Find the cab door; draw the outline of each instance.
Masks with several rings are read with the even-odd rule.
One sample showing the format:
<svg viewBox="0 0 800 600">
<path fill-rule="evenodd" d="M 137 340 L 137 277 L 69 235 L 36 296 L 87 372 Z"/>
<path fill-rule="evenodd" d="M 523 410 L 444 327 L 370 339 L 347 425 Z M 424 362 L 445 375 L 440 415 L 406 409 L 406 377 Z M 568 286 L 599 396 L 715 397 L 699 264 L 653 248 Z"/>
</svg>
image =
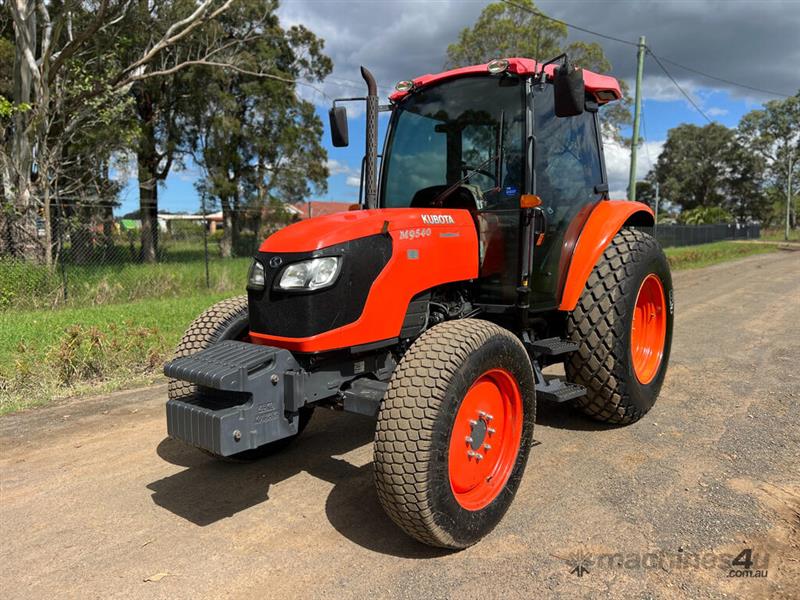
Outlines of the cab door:
<svg viewBox="0 0 800 600">
<path fill-rule="evenodd" d="M 606 195 L 607 185 L 604 176 L 596 110 L 586 110 L 579 116 L 557 118 L 554 112 L 552 84 L 533 85 L 534 124 L 533 131 L 535 139 L 533 153 L 533 192 L 542 199 L 541 209 L 544 216 L 544 233 L 534 251 L 531 284 L 531 305 L 534 310 L 554 309 L 558 306 L 572 252 L 581 230 L 593 208 Z"/>
</svg>

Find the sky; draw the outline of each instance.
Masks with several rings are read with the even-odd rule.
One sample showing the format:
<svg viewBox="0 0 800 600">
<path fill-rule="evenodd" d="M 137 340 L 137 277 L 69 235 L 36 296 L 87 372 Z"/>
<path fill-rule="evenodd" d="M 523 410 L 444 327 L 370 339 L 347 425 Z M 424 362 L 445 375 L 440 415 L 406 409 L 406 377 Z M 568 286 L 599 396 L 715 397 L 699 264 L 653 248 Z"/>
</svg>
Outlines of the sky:
<svg viewBox="0 0 800 600">
<path fill-rule="evenodd" d="M 541 0 L 536 4 L 544 13 L 578 26 L 635 43 L 641 35 L 678 83 L 710 119 L 733 128 L 743 115 L 777 96 L 751 90 L 702 76 L 669 63 L 665 59 L 717 77 L 789 96 L 800 89 L 800 0 Z M 457 39 L 459 31 L 473 24 L 487 2 L 463 0 L 283 0 L 278 12 L 285 27 L 300 23 L 325 40 L 325 51 L 335 63 L 332 75 L 319 87 L 329 98 L 363 94 L 358 66 L 365 65 L 376 75 L 383 103 L 397 81 L 444 70 L 447 45 Z M 657 159 L 669 129 L 683 123 L 702 125 L 707 123 L 650 56 L 645 57 L 642 110 L 644 143 L 640 149 L 637 176 L 643 178 Z M 309 88 L 299 87 L 299 94 L 314 103 L 325 126 L 323 143 L 328 152 L 330 175 L 327 192 L 314 195 L 314 200 L 356 201 L 364 135 L 363 111 L 350 107 L 350 147 L 341 149 L 331 147 L 328 127 L 329 99 Z M 160 208 L 173 211 L 196 211 L 200 204 L 194 185 L 199 175 L 197 167 L 190 163 L 172 172 L 160 191 Z M 612 75 L 633 85 L 635 79 L 636 47 L 570 29 L 569 39 L 600 42 L 612 65 Z M 612 197 L 625 198 L 629 167 L 629 151 L 608 142 L 604 147 Z M 138 191 L 131 176 L 121 198 L 120 215 L 138 207 Z M 381 137 L 388 118 L 382 116 Z"/>
</svg>

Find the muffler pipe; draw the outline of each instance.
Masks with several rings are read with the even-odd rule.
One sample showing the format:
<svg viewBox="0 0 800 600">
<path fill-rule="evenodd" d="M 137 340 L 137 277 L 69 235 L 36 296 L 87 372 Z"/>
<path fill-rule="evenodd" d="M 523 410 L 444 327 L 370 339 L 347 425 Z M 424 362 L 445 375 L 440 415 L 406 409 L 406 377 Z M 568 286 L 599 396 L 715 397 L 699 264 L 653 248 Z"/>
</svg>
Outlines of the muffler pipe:
<svg viewBox="0 0 800 600">
<path fill-rule="evenodd" d="M 376 80 L 369 70 L 361 66 L 361 75 L 367 84 L 368 90 L 366 101 L 366 145 L 364 169 L 365 193 L 365 204 L 367 209 L 377 208 L 377 156 L 378 134 L 378 114 L 379 110 Z"/>
</svg>

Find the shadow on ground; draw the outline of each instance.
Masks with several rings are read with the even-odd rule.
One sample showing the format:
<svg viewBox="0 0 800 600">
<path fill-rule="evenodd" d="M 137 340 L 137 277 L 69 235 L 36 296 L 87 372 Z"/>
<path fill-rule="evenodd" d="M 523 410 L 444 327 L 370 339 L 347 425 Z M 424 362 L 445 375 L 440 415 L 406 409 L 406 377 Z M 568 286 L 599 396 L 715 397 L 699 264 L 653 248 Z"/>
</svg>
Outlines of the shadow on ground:
<svg viewBox="0 0 800 600">
<path fill-rule="evenodd" d="M 617 429 L 619 425 L 604 423 L 593 420 L 582 413 L 581 410 L 570 402 L 558 403 L 539 401 L 537 404 L 537 413 L 536 424 L 557 429 L 564 429 L 578 431 L 603 431 L 611 429 Z"/>
<path fill-rule="evenodd" d="M 162 459 L 186 469 L 147 485 L 154 503 L 180 517 L 202 527 L 209 525 L 269 500 L 271 486 L 303 472 L 333 484 L 325 506 L 327 518 L 333 527 L 346 538 L 369 550 L 399 557 L 426 558 L 440 556 L 447 552 L 425 546 L 409 538 L 387 517 L 379 503 L 374 488 L 372 462 L 359 468 L 337 457 L 372 442 L 374 435 L 374 419 L 318 409 L 305 433 L 286 450 L 278 454 L 249 463 L 226 463 L 206 455 L 179 442 L 166 438 L 157 446 L 157 453 Z M 538 408 L 537 425 L 578 430 L 601 430 L 607 428 L 582 416 L 578 410 L 569 406 L 541 402 Z"/>
<path fill-rule="evenodd" d="M 317 410 L 308 428 L 297 442 L 279 454 L 250 463 L 225 463 L 169 438 L 162 440 L 157 449 L 158 455 L 166 461 L 187 468 L 180 472 L 148 484 L 155 504 L 201 527 L 209 525 L 269 500 L 270 486 L 304 472 L 335 485 L 325 505 L 327 517 L 334 528 L 351 541 L 373 551 L 400 557 L 427 558 L 441 555 L 442 551 L 427 547 L 409 538 L 389 520 L 380 506 L 373 486 L 372 463 L 359 468 L 337 457 L 373 441 L 375 420 L 348 414 L 335 414 L 322 410 Z"/>
</svg>

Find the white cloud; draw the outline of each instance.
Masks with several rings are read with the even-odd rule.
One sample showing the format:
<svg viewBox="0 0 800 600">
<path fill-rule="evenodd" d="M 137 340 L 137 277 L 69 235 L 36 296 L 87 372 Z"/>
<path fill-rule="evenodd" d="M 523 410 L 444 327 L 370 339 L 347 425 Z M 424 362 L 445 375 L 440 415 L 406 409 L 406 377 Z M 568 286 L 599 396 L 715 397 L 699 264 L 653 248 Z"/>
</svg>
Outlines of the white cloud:
<svg viewBox="0 0 800 600">
<path fill-rule="evenodd" d="M 640 0 L 636 2 L 616 2 L 541 0 L 537 3 L 545 13 L 594 30 L 635 42 L 641 33 L 646 33 L 648 46 L 661 57 L 719 77 L 790 94 L 798 89 L 797 66 L 800 61 L 800 44 L 796 43 L 800 20 L 800 10 L 786 10 L 792 2 L 723 2 L 708 0 Z M 279 14 L 284 25 L 302 24 L 326 41 L 324 52 L 334 60 L 334 71 L 321 88 L 332 97 L 360 95 L 364 90 L 358 68 L 362 63 L 374 72 L 384 98 L 397 81 L 444 69 L 447 45 L 456 40 L 461 29 L 473 24 L 486 2 L 397 0 L 393 2 L 294 0 L 280 5 Z M 636 65 L 636 48 L 571 30 L 569 40 L 599 41 L 612 64 L 614 75 L 633 83 Z M 726 89 L 736 96 L 764 100 L 772 97 L 706 78 L 663 61 L 668 70 L 691 95 L 699 87 Z M 681 94 L 649 55 L 645 63 L 645 98 L 682 99 Z M 328 100 L 308 87 L 299 92 L 318 104 L 328 104 Z"/>
<path fill-rule="evenodd" d="M 708 115 L 712 117 L 719 116 L 723 116 L 729 113 L 728 110 L 720 107 L 712 106 L 705 110 Z"/>
<path fill-rule="evenodd" d="M 626 199 L 630 168 L 630 149 L 613 140 L 604 140 L 604 153 L 610 191 L 609 195 L 613 199 Z M 664 146 L 665 141 L 649 141 L 641 143 L 637 156 L 637 180 L 643 179 L 654 165 Z"/>
<path fill-rule="evenodd" d="M 327 161 L 327 165 L 330 175 L 330 176 L 343 175 L 352 175 L 356 174 L 356 170 L 349 165 L 340 161 L 334 159 L 330 159 Z"/>
<path fill-rule="evenodd" d="M 396 82 L 427 73 L 440 71 L 444 68 L 446 45 L 456 39 L 459 31 L 473 22 L 482 8 L 482 4 L 474 2 L 466 3 L 451 0 L 429 3 L 407 1 L 385 2 L 299 0 L 282 4 L 278 12 L 285 27 L 297 24 L 303 25 L 325 41 L 324 51 L 334 61 L 334 71 L 320 87 L 330 97 L 360 96 L 366 89 L 358 68 L 363 65 L 370 69 L 377 79 L 380 96 L 384 99 L 391 93 Z M 298 89 L 301 95 L 320 105 L 328 105 L 330 101 L 311 89 Z M 348 111 L 352 106 L 354 117 L 360 109 L 359 104 L 348 105 Z"/>
<path fill-rule="evenodd" d="M 360 186 L 360 177 L 356 176 L 348 176 L 346 179 L 346 185 L 357 188 L 361 187 Z"/>
</svg>

